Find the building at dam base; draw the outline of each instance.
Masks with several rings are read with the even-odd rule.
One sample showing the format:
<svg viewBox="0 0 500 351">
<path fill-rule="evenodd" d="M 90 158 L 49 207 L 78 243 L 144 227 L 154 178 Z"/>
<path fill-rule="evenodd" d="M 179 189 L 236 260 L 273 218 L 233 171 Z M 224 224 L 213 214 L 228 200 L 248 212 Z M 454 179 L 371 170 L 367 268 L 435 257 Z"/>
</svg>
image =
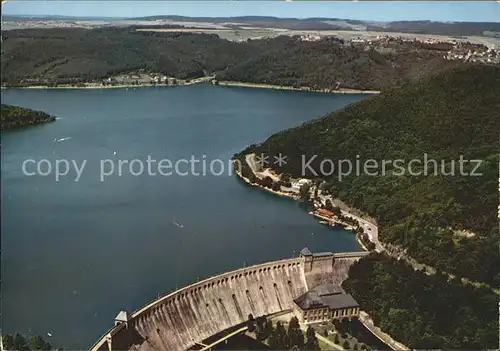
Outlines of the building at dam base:
<svg viewBox="0 0 500 351">
<path fill-rule="evenodd" d="M 299 296 L 294 302 L 293 314 L 298 318 L 300 323 L 307 324 L 319 323 L 335 319 L 341 319 L 346 318 L 350 319 L 359 315 L 359 305 L 350 294 L 345 294 L 340 286 L 333 284 L 319 285 Z M 313 254 L 309 249 L 305 248 L 300 251 L 300 256 L 303 257 L 305 262 L 308 263 L 305 267 L 310 267 L 315 260 L 320 260 L 331 255 L 330 252 Z"/>
<path fill-rule="evenodd" d="M 131 314 L 123 311 L 117 316 L 116 325 L 92 347 L 91 351 L 104 350 L 172 351 L 188 349 L 200 342 L 223 331 L 246 322 L 250 313 L 255 317 L 270 315 L 285 311 L 298 311 L 295 300 L 308 292 L 327 286 L 343 295 L 341 284 L 347 277 L 349 267 L 368 252 L 333 253 L 329 252 L 315 254 L 304 248 L 298 257 L 268 262 L 220 274 L 177 290 L 158 299 Z"/>
<path fill-rule="evenodd" d="M 324 322 L 334 319 L 352 318 L 359 316 L 359 306 L 352 296 L 336 290 L 334 285 L 328 284 L 318 287 L 303 294 L 294 300 L 295 304 L 293 311 L 300 323 L 309 324 Z M 329 290 L 326 292 L 323 290 Z"/>
</svg>

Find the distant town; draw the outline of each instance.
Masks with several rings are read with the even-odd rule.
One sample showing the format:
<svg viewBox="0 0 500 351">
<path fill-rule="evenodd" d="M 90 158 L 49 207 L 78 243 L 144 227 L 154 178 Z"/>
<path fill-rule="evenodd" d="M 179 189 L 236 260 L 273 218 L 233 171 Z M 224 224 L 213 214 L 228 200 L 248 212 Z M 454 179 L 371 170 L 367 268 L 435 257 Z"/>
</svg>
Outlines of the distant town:
<svg viewBox="0 0 500 351">
<path fill-rule="evenodd" d="M 360 45 L 366 48 L 373 48 L 379 51 L 396 50 L 406 50 L 405 43 L 415 48 L 422 45 L 422 48 L 446 51 L 446 54 L 442 57 L 448 60 L 460 60 L 466 62 L 500 63 L 500 51 L 497 45 L 493 44 L 480 44 L 451 38 L 447 41 L 432 38 L 424 39 L 411 38 L 399 36 L 392 36 L 387 35 L 383 36 L 376 36 L 376 38 L 367 38 L 359 37 L 349 40 L 348 43 L 355 45 Z M 312 35 L 307 34 L 300 36 L 300 40 L 309 42 L 323 40 L 326 36 L 318 34 Z"/>
</svg>

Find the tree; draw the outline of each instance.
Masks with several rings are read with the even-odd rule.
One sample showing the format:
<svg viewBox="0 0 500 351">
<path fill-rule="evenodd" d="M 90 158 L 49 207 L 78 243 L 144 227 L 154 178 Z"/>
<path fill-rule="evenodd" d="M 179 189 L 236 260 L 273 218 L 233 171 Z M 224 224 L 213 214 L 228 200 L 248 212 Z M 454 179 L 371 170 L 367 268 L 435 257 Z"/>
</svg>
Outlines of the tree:
<svg viewBox="0 0 500 351">
<path fill-rule="evenodd" d="M 32 336 L 30 340 L 31 351 L 32 350 L 43 350 L 48 351 L 52 350 L 52 348 L 51 344 L 46 341 L 40 336 Z"/>
<path fill-rule="evenodd" d="M 324 338 L 325 337 L 328 337 L 329 335 L 328 330 L 325 329 L 323 333 Z"/>
<path fill-rule="evenodd" d="M 336 206 L 333 206 L 332 211 L 335 215 L 339 216 L 343 214 L 342 213 L 340 207 Z"/>
<path fill-rule="evenodd" d="M 328 182 L 323 181 L 320 185 L 319 188 L 322 194 L 326 195 L 329 194 L 329 190 L 331 186 Z"/>
<path fill-rule="evenodd" d="M 333 319 L 332 323 L 337 331 L 340 330 L 341 324 L 340 320 L 338 319 Z"/>
<path fill-rule="evenodd" d="M 16 351 L 26 351 L 30 350 L 27 340 L 21 334 L 17 333 L 16 333 L 14 337 L 14 346 Z"/>
<path fill-rule="evenodd" d="M 268 188 L 272 188 L 273 184 L 273 181 L 271 177 L 267 176 L 263 179 L 262 178 L 261 185 Z"/>
<path fill-rule="evenodd" d="M 253 184 L 257 182 L 257 178 L 253 172 L 251 170 L 248 174 L 248 180 Z"/>
<path fill-rule="evenodd" d="M 7 334 L 2 336 L 2 339 L 3 349 L 7 350 L 26 351 L 30 351 L 30 348 L 28 343 L 24 336 L 18 333 L 12 335 Z"/>
<path fill-rule="evenodd" d="M 250 332 L 254 332 L 256 330 L 255 321 L 253 315 L 254 314 L 249 314 L 247 324 L 249 333 Z"/>
<path fill-rule="evenodd" d="M 28 351 L 32 351 L 39 350 L 49 351 L 53 349 L 51 344 L 43 339 L 41 336 L 33 336 L 28 339 L 24 336 L 18 333 L 14 335 L 6 334 L 2 336 L 2 345 L 4 350 Z"/>
<path fill-rule="evenodd" d="M 335 344 L 339 344 L 340 342 L 339 336 L 338 333 L 336 333 L 334 338 L 334 342 Z"/>
<path fill-rule="evenodd" d="M 273 330 L 273 331 L 269 337 L 268 340 L 269 347 L 274 350 L 278 350 L 280 349 L 279 338 L 275 330 Z"/>
<path fill-rule="evenodd" d="M 336 186 L 332 185 L 329 190 L 329 192 L 333 198 L 337 198 L 339 196 L 339 192 Z"/>
<path fill-rule="evenodd" d="M 265 317 L 258 317 L 255 322 L 256 326 L 256 336 L 257 340 L 262 341 L 266 340 L 269 335 L 267 332 L 266 325 L 267 327 L 267 322 Z"/>
<path fill-rule="evenodd" d="M 8 350 L 13 350 L 15 349 L 14 344 L 14 339 L 12 335 L 8 334 L 4 335 L 3 335 L 2 339 L 3 349 Z"/>
<path fill-rule="evenodd" d="M 320 185 L 323 181 L 320 179 L 316 179 L 314 185 L 315 183 L 314 194 L 314 198 L 315 200 L 318 196 L 319 189 Z"/>
<path fill-rule="evenodd" d="M 330 210 L 328 211 L 333 211 L 333 204 L 331 200 L 329 199 L 328 198 L 325 202 L 325 209 Z"/>
<path fill-rule="evenodd" d="M 291 178 L 291 175 L 289 173 L 285 173 L 281 175 L 280 180 L 286 183 L 290 182 Z"/>
<path fill-rule="evenodd" d="M 269 320 L 268 319 L 265 323 L 264 328 L 264 334 L 266 340 L 272 334 L 274 330 L 272 322 Z"/>
<path fill-rule="evenodd" d="M 289 339 L 286 331 L 282 323 L 278 321 L 278 322 L 276 326 L 275 332 L 278 344 L 278 349 L 282 350 L 284 349 L 288 349 L 289 345 Z"/>
<path fill-rule="evenodd" d="M 243 163 L 243 165 L 239 159 L 236 159 L 234 163 L 234 166 L 237 171 L 240 166 L 241 172 L 241 176 L 245 178 L 250 178 L 250 175 L 254 173 L 251 171 L 249 166 Z M 254 177 L 255 179 L 255 174 Z"/>
<path fill-rule="evenodd" d="M 306 202 L 310 201 L 311 196 L 310 193 L 311 185 L 308 183 L 306 183 L 302 185 L 299 190 L 299 196 L 302 201 Z"/>
<path fill-rule="evenodd" d="M 291 318 L 288 329 L 289 347 L 296 347 L 299 349 L 303 348 L 305 343 L 304 340 L 304 336 L 300 328 L 299 322 L 296 316 Z"/>
<path fill-rule="evenodd" d="M 316 335 L 315 331 L 310 325 L 307 330 L 306 335 L 307 339 L 305 347 L 306 350 L 320 350 L 318 341 Z"/>
</svg>

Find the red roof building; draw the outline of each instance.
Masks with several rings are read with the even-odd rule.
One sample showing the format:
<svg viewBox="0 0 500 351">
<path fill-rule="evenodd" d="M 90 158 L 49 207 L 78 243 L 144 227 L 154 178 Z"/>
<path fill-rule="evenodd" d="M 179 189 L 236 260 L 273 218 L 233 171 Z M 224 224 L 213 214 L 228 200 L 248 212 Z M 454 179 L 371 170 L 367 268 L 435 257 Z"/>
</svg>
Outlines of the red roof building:
<svg viewBox="0 0 500 351">
<path fill-rule="evenodd" d="M 335 217 L 335 214 L 332 212 L 326 209 L 318 209 L 314 212 L 318 215 L 331 218 Z"/>
</svg>

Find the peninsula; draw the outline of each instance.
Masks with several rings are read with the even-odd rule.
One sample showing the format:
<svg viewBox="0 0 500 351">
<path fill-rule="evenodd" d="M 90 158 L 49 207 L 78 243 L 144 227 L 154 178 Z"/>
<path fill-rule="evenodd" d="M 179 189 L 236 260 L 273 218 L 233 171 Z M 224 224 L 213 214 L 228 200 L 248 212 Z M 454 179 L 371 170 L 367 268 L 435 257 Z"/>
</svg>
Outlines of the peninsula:
<svg viewBox="0 0 500 351">
<path fill-rule="evenodd" d="M 37 111 L 26 108 L 21 107 L 2 104 L 1 107 L 1 119 L 0 130 L 16 129 L 29 126 L 51 122 L 55 121 L 56 117 L 48 114 L 41 111 Z"/>
</svg>

